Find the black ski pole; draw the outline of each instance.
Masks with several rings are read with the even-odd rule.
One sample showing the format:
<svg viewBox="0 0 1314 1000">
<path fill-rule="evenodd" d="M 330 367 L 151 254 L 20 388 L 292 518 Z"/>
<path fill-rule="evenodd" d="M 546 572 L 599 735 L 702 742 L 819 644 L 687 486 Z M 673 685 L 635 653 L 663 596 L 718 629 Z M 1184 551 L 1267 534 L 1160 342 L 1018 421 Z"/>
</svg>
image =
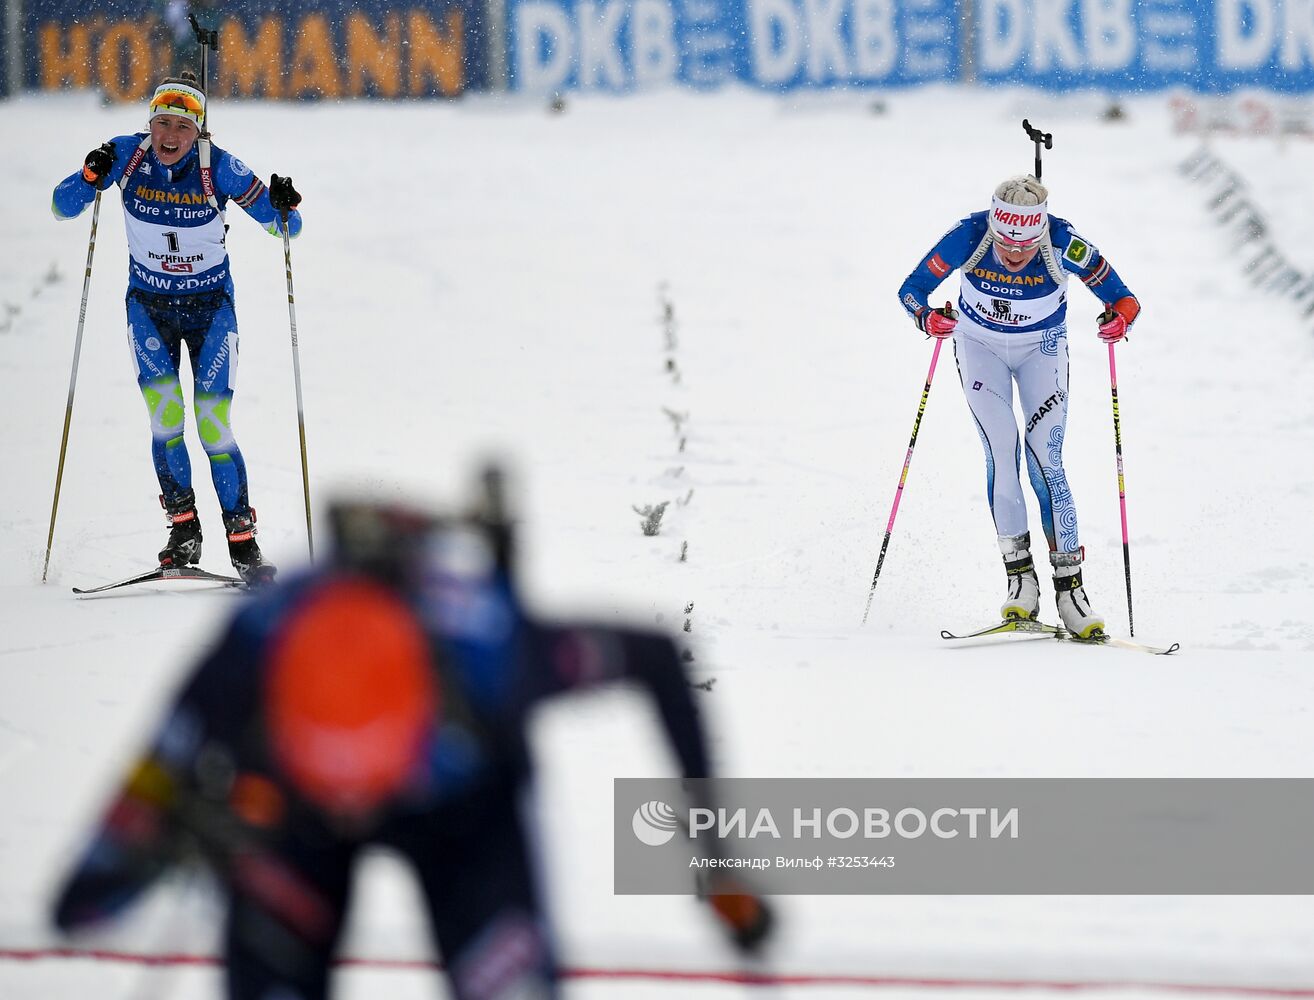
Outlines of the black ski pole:
<svg viewBox="0 0 1314 1000">
<path fill-rule="evenodd" d="M 89 242 L 71 372 L 57 471 L 42 577 L 42 583 L 46 582 L 53 541 L 53 536 L 65 462 L 85 322 L 101 198 L 101 190 L 98 186 L 95 195 Z"/>
<path fill-rule="evenodd" d="M 1041 148 L 1052 149 L 1053 138 L 1051 133 L 1046 133 L 1032 126 L 1028 119 L 1023 119 L 1022 125 L 1027 135 L 1035 144 L 1035 164 L 1034 175 L 1038 181 L 1042 176 L 1042 159 Z"/>
<path fill-rule="evenodd" d="M 297 326 L 295 309 L 289 227 L 289 213 L 285 208 L 281 212 L 282 234 L 285 256 L 285 266 L 290 324 L 290 331 L 296 399 L 301 462 L 309 554 L 312 561 L 314 557 L 313 534 L 304 412 Z"/>
<path fill-rule="evenodd" d="M 1129 542 L 1125 485 L 1125 478 L 1114 344 L 1110 342 L 1108 349 L 1117 474 L 1120 509 L 1126 592 L 1128 612 L 1129 635 L 1134 636 L 1134 624 L 1130 565 Z"/>
</svg>

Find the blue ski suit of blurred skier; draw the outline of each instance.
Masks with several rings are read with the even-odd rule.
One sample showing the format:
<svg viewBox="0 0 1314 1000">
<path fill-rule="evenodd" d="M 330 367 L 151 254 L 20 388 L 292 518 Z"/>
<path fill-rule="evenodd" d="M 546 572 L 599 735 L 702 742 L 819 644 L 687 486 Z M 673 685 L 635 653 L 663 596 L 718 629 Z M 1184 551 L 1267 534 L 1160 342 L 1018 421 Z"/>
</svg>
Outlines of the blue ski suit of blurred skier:
<svg viewBox="0 0 1314 1000">
<path fill-rule="evenodd" d="M 346 910 L 354 862 L 366 846 L 386 846 L 398 852 L 414 869 L 454 994 L 461 1000 L 556 996 L 557 977 L 530 847 L 536 836 L 521 809 L 533 778 L 525 731 L 530 714 L 545 699 L 625 679 L 646 687 L 685 778 L 709 775 L 704 735 L 676 647 L 664 634 L 580 622 L 549 624 L 526 616 L 509 585 L 507 534 L 481 522 L 433 522 L 412 511 L 358 504 L 334 508 L 337 558 L 329 565 L 265 592 L 241 610 L 187 681 L 145 755 L 132 770 L 55 906 L 55 923 L 66 930 L 112 916 L 190 848 L 203 854 L 224 882 L 230 899 L 225 940 L 228 996 L 233 1000 L 323 999 Z M 738 887 L 708 901 L 737 944 L 752 948 L 764 937 L 771 920 L 760 900 Z"/>
<path fill-rule="evenodd" d="M 246 465 L 232 429 L 232 405 L 236 383 L 238 332 L 234 306 L 234 288 L 225 241 L 225 210 L 231 200 L 274 235 L 282 235 L 282 213 L 265 184 L 240 159 L 217 147 L 209 147 L 209 168 L 201 159 L 205 96 L 183 77 L 159 86 L 150 106 L 151 132 L 116 136 L 88 155 L 84 169 L 67 177 L 54 190 L 51 209 L 58 220 L 77 218 L 93 200 L 98 189 L 120 186 L 129 248 L 128 337 L 136 378 L 150 414 L 152 459 L 169 523 L 181 533 L 159 554 L 162 565 L 183 565 L 200 561 L 200 536 L 190 460 L 184 441 L 185 402 L 179 376 L 181 349 L 185 343 L 190 356 L 195 417 L 230 543 L 230 557 L 244 577 L 261 565 L 249 497 Z M 294 206 L 300 199 L 286 182 L 293 198 L 283 197 L 289 235 L 299 235 L 303 221 Z M 275 174 L 273 196 L 279 195 L 280 180 Z"/>
</svg>

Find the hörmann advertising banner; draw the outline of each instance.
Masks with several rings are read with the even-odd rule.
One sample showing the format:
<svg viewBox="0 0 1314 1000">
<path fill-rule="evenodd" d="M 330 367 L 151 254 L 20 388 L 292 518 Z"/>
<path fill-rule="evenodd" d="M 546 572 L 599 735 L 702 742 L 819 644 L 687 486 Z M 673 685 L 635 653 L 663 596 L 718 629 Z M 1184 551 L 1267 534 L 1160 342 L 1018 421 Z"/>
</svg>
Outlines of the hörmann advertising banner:
<svg viewBox="0 0 1314 1000">
<path fill-rule="evenodd" d="M 1218 0 L 1212 4 L 1169 0 L 709 0 L 509 0 L 509 55 L 513 88 L 533 92 L 571 89 L 617 93 L 677 83 L 709 87 L 735 80 L 763 88 L 898 87 L 968 78 L 980 83 L 1011 83 L 1055 89 L 1087 88 L 1117 93 L 1185 87 L 1206 92 L 1251 87 L 1294 92 L 1314 91 L 1314 0 Z"/>
<path fill-rule="evenodd" d="M 477 0 L 410 0 L 361 4 L 345 0 L 284 0 L 276 5 L 229 0 L 221 5 L 198 1 L 190 4 L 203 26 L 219 31 L 219 51 L 210 70 L 211 92 L 220 96 L 302 99 L 448 97 L 486 86 L 485 40 L 481 30 L 483 4 Z M 24 84 L 28 89 L 97 88 L 113 100 L 145 100 L 161 76 L 188 66 L 199 71 L 199 48 L 184 17 L 188 5 L 145 0 L 121 0 L 72 4 L 61 0 L 24 0 Z"/>
</svg>

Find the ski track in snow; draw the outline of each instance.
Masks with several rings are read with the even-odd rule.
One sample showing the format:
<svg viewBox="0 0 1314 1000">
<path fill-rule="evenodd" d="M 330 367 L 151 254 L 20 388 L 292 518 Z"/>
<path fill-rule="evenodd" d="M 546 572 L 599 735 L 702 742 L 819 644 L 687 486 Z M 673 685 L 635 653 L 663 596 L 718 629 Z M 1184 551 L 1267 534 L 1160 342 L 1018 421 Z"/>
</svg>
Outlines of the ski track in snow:
<svg viewBox="0 0 1314 1000">
<path fill-rule="evenodd" d="M 1176 172 L 1196 141 L 1170 134 L 1165 98 L 1132 99 L 1125 123 L 1098 122 L 1090 100 L 932 88 L 890 97 L 880 118 L 861 94 L 802 101 L 741 92 L 572 100 L 563 116 L 520 101 L 289 106 L 224 101 L 216 140 L 262 173 L 292 174 L 305 195 L 306 232 L 293 246 L 310 471 L 316 505 L 344 489 L 453 501 L 482 456 L 509 457 L 525 522 L 524 582 L 538 608 L 690 625 L 695 678 L 717 680 L 703 700 L 722 772 L 743 777 L 1311 776 L 1309 706 L 1314 695 L 1313 330 L 1294 302 L 1259 296 L 1242 273 L 1243 251 L 1208 217 L 1208 191 Z M 48 192 L 100 140 L 142 125 L 141 108 L 103 108 L 83 94 L 0 102 L 0 132 L 24 137 L 23 153 L 0 160 L 7 202 L 0 281 L 0 426 L 6 428 L 0 522 L 0 950 L 62 947 L 43 918 L 52 885 L 178 678 L 232 608 L 233 594 L 150 591 L 79 602 L 68 591 L 144 569 L 164 538 L 146 424 L 123 337 L 126 252 L 117 193 L 105 197 L 49 583 L 40 580 L 90 219 L 53 222 Z M 954 649 L 937 632 L 984 625 L 1003 594 L 978 443 L 950 362 L 939 366 L 868 627 L 858 626 L 931 349 L 905 318 L 893 294 L 909 268 L 954 219 L 984 207 L 997 180 L 1031 167 L 1022 116 L 1055 133 L 1044 163 L 1053 209 L 1108 255 L 1146 307 L 1118 362 L 1137 639 L 1184 646 L 1170 658 L 1028 640 Z M 996 997 L 985 981 L 1050 982 L 1027 993 L 1138 998 L 1172 994 L 1152 984 L 1314 989 L 1314 905 L 1304 897 L 868 897 L 785 897 L 769 971 L 885 978 L 881 997 Z M 536 726 L 548 882 L 563 956 L 570 967 L 736 970 L 706 914 L 690 899 L 611 895 L 611 778 L 670 773 L 645 706 L 623 691 L 551 707 Z M 287 570 L 305 557 L 305 529 L 281 246 L 232 207 L 230 236 L 242 339 L 234 427 L 248 463 L 264 549 Z M 1107 364 L 1094 330 L 1097 300 L 1071 283 L 1072 393 L 1066 457 L 1088 555 L 1087 588 L 1115 631 L 1127 627 Z M 212 968 L 144 969 L 111 963 L 0 960 L 0 995 L 18 1000 L 127 995 L 217 996 Z M 1283 251 L 1298 267 L 1314 217 L 1312 144 L 1231 137 L 1212 147 L 1246 178 Z M 388 857 L 369 864 L 345 951 L 357 957 L 406 960 L 429 957 L 411 886 Z M 173 884 L 126 921 L 78 944 L 142 953 L 212 954 L 213 894 Z M 742 985 L 573 979 L 565 995 L 582 1000 L 740 995 Z M 341 997 L 434 995 L 427 972 L 346 969 Z M 209 569 L 226 571 L 217 510 L 199 446 L 192 449 Z M 877 986 L 754 986 L 754 995 L 830 1000 Z M 633 508 L 669 501 L 660 535 L 642 536 Z M 661 297 L 673 304 L 675 348 L 667 350 Z"/>
</svg>

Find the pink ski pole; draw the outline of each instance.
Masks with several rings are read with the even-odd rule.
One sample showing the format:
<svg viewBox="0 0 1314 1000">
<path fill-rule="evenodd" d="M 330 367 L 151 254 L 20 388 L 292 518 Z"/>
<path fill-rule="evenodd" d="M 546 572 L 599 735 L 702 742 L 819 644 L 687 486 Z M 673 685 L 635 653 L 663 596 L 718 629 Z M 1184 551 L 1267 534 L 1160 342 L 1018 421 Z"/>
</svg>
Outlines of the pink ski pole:
<svg viewBox="0 0 1314 1000">
<path fill-rule="evenodd" d="M 910 441 L 895 495 L 884 538 L 869 591 L 862 621 L 866 623 L 872 604 L 874 594 L 890 541 L 894 524 L 908 473 L 921 422 L 927 403 L 933 377 L 944 340 L 937 338 L 913 427 Z"/>
<path fill-rule="evenodd" d="M 1123 553 L 1128 612 L 1129 634 L 1134 637 L 1134 628 L 1129 551 L 1129 540 L 1125 493 L 1124 465 L 1120 427 L 1120 418 L 1114 344 L 1108 345 L 1116 460 L 1117 464 L 1119 501 L 1120 505 Z"/>
</svg>

